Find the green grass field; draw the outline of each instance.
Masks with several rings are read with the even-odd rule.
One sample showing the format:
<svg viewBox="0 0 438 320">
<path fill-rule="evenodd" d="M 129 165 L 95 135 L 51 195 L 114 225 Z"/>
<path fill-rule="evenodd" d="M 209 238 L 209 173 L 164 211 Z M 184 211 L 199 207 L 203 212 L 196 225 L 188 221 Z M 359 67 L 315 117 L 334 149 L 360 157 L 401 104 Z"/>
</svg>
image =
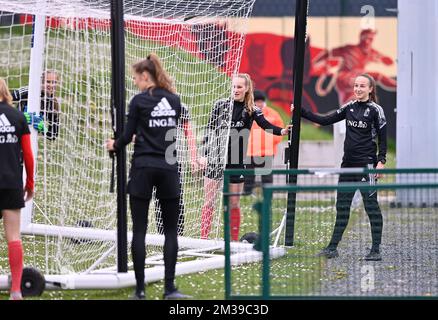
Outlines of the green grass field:
<svg viewBox="0 0 438 320">
<path fill-rule="evenodd" d="M 287 250 L 286 256 L 271 261 L 271 283 L 273 295 L 308 295 L 318 290 L 320 279 L 325 262 L 313 256 L 326 244 L 334 221 L 333 211 L 314 212 L 314 207 L 331 206 L 330 202 L 321 200 L 317 202 L 313 201 L 302 201 L 297 204 L 296 235 L 294 247 Z M 177 277 L 176 281 L 179 288 L 186 293 L 192 295 L 196 300 L 212 299 L 217 300 L 224 299 L 224 269 L 219 269 L 205 272 Z M 256 295 L 260 293 L 261 285 L 261 263 L 256 263 L 232 267 L 232 293 L 239 295 Z M 133 288 L 124 288 L 126 289 L 111 290 L 45 291 L 41 297 L 33 297 L 29 299 L 64 299 L 71 300 L 98 299 L 128 299 L 132 293 Z M 258 214 L 251 208 L 255 200 L 251 197 L 242 197 L 243 218 L 240 235 L 253 231 L 258 231 Z M 272 229 L 277 227 L 282 216 L 282 212 L 285 205 L 285 198 L 282 197 L 273 201 L 273 208 Z M 147 285 L 147 298 L 153 300 L 162 299 L 163 281 Z M 4 299 L 8 296 L 3 294 Z"/>
</svg>

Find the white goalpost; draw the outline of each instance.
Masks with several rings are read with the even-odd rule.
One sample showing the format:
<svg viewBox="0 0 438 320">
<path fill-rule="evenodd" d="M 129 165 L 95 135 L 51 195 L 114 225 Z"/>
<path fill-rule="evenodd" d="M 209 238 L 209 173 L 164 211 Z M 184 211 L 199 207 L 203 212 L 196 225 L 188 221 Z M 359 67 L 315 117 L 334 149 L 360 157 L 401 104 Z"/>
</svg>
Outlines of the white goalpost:
<svg viewBox="0 0 438 320">
<path fill-rule="evenodd" d="M 50 138 L 32 129 L 33 145 L 36 162 L 36 196 L 22 211 L 22 228 L 25 264 L 39 269 L 45 276 L 46 288 L 81 289 L 126 287 L 135 285 L 133 272 L 117 273 L 116 193 L 110 193 L 111 161 L 104 147 L 105 140 L 113 135 L 111 112 L 111 40 L 110 0 L 0 0 L 0 76 L 6 80 L 10 89 L 29 87 L 28 101 L 18 101 L 22 105 L 27 104 L 29 112 L 42 112 L 48 132 L 54 127 L 53 118 L 47 117 L 49 112 L 56 112 L 59 130 L 56 136 Z M 164 0 L 142 1 L 125 1 L 125 22 L 126 92 L 127 104 L 136 91 L 131 80 L 130 66 L 151 52 L 159 54 L 166 69 L 174 78 L 178 93 L 189 111 L 193 137 L 187 137 L 183 129 L 179 127 L 177 148 L 179 156 L 182 190 L 181 198 L 184 220 L 179 226 L 179 257 L 176 269 L 177 275 L 224 267 L 224 250 L 222 216 L 222 194 L 218 193 L 210 240 L 200 239 L 202 205 L 204 196 L 202 172 L 192 171 L 191 160 L 194 145 L 200 146 L 205 127 L 215 101 L 231 95 L 231 76 L 238 72 L 245 37 L 246 21 L 250 14 L 255 0 Z M 145 277 L 146 282 L 161 280 L 164 276 L 164 264 L 161 260 L 164 237 L 161 230 L 159 206 L 155 203 L 150 206 Z M 250 244 L 231 243 L 231 264 L 260 261 L 262 257 Z M 48 98 L 44 92 L 41 77 L 47 70 L 56 73 L 55 110 L 47 111 L 47 106 L 41 107 Z M 9 288 L 7 260 L 3 254 L 0 258 L 0 289 Z M 226 148 L 228 129 L 222 131 L 217 148 Z M 275 258 L 284 254 L 283 248 L 272 248 L 272 254 Z M 227 153 L 212 150 L 218 155 Z"/>
</svg>

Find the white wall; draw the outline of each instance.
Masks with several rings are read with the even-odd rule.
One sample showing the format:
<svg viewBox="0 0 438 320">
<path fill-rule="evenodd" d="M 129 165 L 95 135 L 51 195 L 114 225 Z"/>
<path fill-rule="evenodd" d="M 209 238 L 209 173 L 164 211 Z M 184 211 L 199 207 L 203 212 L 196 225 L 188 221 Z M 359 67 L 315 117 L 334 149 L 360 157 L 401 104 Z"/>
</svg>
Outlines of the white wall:
<svg viewBox="0 0 438 320">
<path fill-rule="evenodd" d="M 438 62 L 438 0 L 398 0 L 399 15 L 398 20 L 399 25 L 398 74 L 397 113 L 397 167 L 402 168 L 438 167 Z"/>
<path fill-rule="evenodd" d="M 399 42 L 398 55 L 398 81 L 397 104 L 397 168 L 438 168 L 438 30 L 438 0 L 399 0 L 398 33 Z M 422 203 L 433 204 L 438 202 L 438 194 L 436 190 L 397 191 L 397 200 L 405 204 L 411 203 L 417 205 Z M 423 178 L 423 182 L 433 182 L 437 184 L 436 177 Z M 399 178 L 398 182 L 406 182 L 405 178 Z"/>
</svg>

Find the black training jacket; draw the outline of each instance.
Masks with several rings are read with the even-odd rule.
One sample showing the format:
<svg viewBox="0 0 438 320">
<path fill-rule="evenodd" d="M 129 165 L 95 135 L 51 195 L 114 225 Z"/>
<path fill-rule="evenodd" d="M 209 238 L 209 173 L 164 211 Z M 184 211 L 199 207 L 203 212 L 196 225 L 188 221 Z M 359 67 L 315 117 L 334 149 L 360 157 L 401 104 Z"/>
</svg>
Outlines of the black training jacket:
<svg viewBox="0 0 438 320">
<path fill-rule="evenodd" d="M 345 119 L 346 121 L 346 137 L 344 143 L 344 151 L 343 162 L 364 165 L 371 163 L 375 164 L 380 161 L 386 162 L 387 142 L 386 120 L 383 109 L 381 106 L 373 102 L 360 102 L 355 100 L 348 103 L 336 110 L 324 115 L 316 114 L 303 108 L 301 113 L 304 118 L 322 125 L 330 125 Z"/>
<path fill-rule="evenodd" d="M 232 101 L 229 99 L 221 99 L 216 102 L 211 113 L 204 139 L 204 151 L 209 159 L 209 163 L 220 162 L 224 151 L 227 150 L 227 160 L 227 164 L 239 165 L 244 163 L 246 157 L 249 135 L 254 120 L 263 130 L 268 130 L 275 135 L 281 135 L 282 128 L 276 126 L 267 121 L 262 112 L 259 108 L 255 107 L 251 116 L 245 108 L 244 102 Z M 228 150 L 223 148 L 228 142 Z M 230 139 L 227 143 L 226 139 Z"/>
</svg>

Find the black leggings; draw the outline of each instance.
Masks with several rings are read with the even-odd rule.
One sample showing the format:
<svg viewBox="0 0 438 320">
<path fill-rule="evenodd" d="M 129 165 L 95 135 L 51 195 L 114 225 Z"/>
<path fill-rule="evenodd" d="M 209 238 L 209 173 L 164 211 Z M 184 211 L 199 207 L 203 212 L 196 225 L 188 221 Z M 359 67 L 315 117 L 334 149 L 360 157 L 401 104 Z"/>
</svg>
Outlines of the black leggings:
<svg viewBox="0 0 438 320">
<path fill-rule="evenodd" d="M 179 215 L 177 227 L 177 231 L 179 236 L 183 236 L 184 235 L 185 211 L 184 203 L 181 197 L 181 202 L 179 208 Z M 155 213 L 155 217 L 157 232 L 160 234 L 164 234 L 164 231 L 162 217 L 162 211 L 160 201 L 157 201 L 156 204 Z"/>
<path fill-rule="evenodd" d="M 165 238 L 164 247 L 165 283 L 165 288 L 166 292 L 171 292 L 174 288 L 175 268 L 177 257 L 178 248 L 177 229 L 178 216 L 180 211 L 179 206 L 179 198 L 161 199 L 160 201 L 162 212 L 163 227 Z M 144 273 L 146 253 L 145 243 L 145 239 L 148 223 L 148 212 L 150 199 L 145 200 L 134 196 L 130 196 L 130 202 L 133 225 L 133 231 L 132 244 L 131 248 L 137 287 L 137 291 L 144 291 Z"/>
<path fill-rule="evenodd" d="M 378 249 L 381 243 L 383 224 L 383 218 L 377 199 L 377 190 L 370 190 L 368 191 L 361 191 L 365 210 L 369 218 L 371 227 L 372 245 L 373 249 Z M 340 241 L 349 221 L 351 204 L 355 193 L 355 191 L 342 192 L 338 191 L 337 196 L 336 208 L 337 212 L 334 230 L 329 246 L 331 248 L 336 248 Z M 346 182 L 362 182 L 368 184 L 370 183 L 370 178 L 368 175 L 360 174 L 342 174 L 339 179 L 339 184 Z"/>
<path fill-rule="evenodd" d="M 251 164 L 247 165 L 245 169 L 258 169 L 262 168 L 268 171 L 272 169 L 273 156 L 268 156 L 264 157 L 251 157 Z M 244 193 L 251 193 L 255 186 L 256 175 L 247 174 L 245 176 Z M 273 184 L 273 176 L 270 172 L 270 174 L 262 174 L 261 176 L 262 184 Z"/>
<path fill-rule="evenodd" d="M 180 206 L 179 210 L 178 227 L 178 235 L 180 236 L 184 236 L 185 211 L 183 193 L 181 192 L 180 197 Z M 160 234 L 164 234 L 163 222 L 160 213 L 162 213 L 161 208 L 160 202 L 159 199 L 156 203 L 155 214 L 155 219 L 156 223 L 157 231 Z M 181 179 L 178 179 L 179 183 L 179 187 L 182 191 L 182 183 Z M 178 172 L 182 171 L 181 165 L 182 164 L 178 163 Z"/>
</svg>

